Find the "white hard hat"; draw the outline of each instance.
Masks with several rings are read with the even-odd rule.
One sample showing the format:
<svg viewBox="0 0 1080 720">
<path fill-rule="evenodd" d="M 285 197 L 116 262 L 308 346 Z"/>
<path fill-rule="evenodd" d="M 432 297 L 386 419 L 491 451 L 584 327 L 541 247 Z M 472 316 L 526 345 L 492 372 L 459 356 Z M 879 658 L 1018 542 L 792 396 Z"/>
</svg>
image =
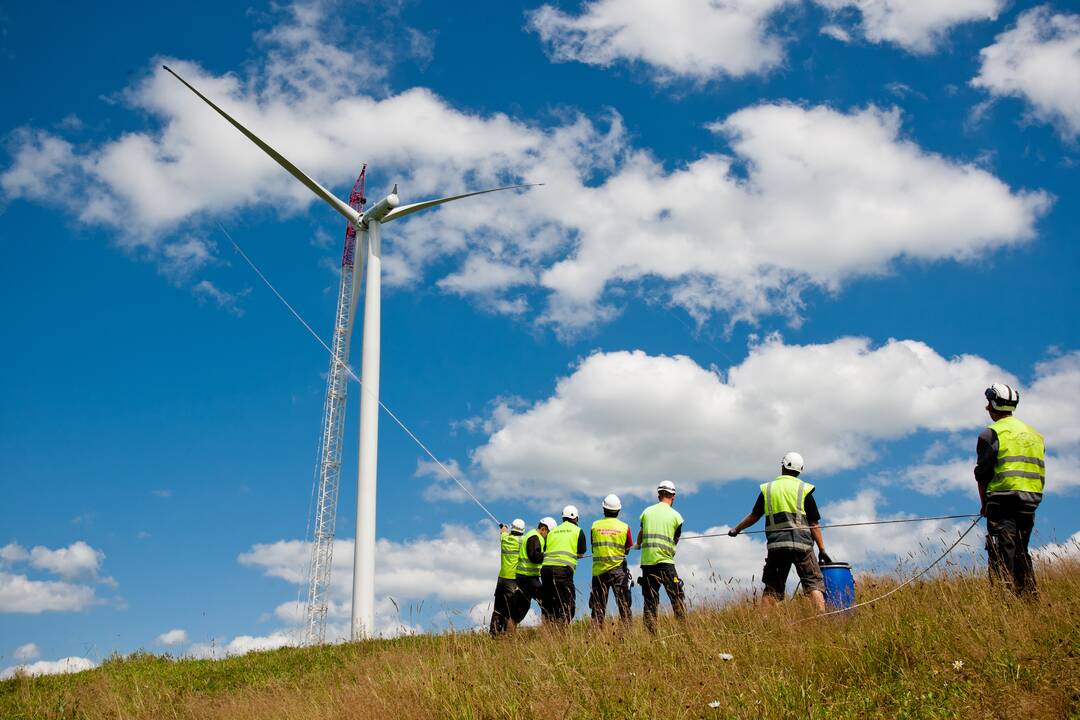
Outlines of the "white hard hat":
<svg viewBox="0 0 1080 720">
<path fill-rule="evenodd" d="M 511 526 L 511 530 L 521 532 L 523 532 L 525 528 L 525 522 L 522 518 L 517 518 L 512 521 Z"/>
<path fill-rule="evenodd" d="M 545 526 L 549 531 L 553 530 L 557 527 L 557 523 L 555 519 L 549 516 L 541 519 L 540 524 Z"/>
<path fill-rule="evenodd" d="M 579 518 L 578 508 L 572 505 L 568 505 L 564 507 L 562 513 L 562 517 L 566 519 L 575 520 Z"/>
<path fill-rule="evenodd" d="M 790 470 L 801 473 L 804 468 L 804 458 L 797 452 L 788 452 L 782 457 L 781 466 L 784 469 Z"/>
<path fill-rule="evenodd" d="M 617 511 L 621 511 L 622 507 L 620 498 L 614 494 L 609 494 L 604 499 L 602 503 L 602 507 L 604 510 Z"/>
<path fill-rule="evenodd" d="M 1016 409 L 1019 399 L 1019 392 L 1015 389 L 1008 385 L 1000 383 L 995 383 L 985 390 L 985 395 L 992 409 L 1003 412 L 1011 412 Z"/>
<path fill-rule="evenodd" d="M 670 494 L 674 495 L 676 491 L 675 486 L 673 482 L 668 480 L 663 480 L 658 484 L 657 489 L 657 493 L 661 492 Z"/>
</svg>

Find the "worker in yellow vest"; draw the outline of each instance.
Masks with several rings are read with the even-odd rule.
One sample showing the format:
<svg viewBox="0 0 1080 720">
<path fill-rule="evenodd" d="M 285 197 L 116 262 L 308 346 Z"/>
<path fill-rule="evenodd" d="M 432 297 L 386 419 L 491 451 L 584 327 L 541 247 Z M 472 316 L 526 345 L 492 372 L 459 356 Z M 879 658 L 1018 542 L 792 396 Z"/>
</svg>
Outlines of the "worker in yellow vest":
<svg viewBox="0 0 1080 720">
<path fill-rule="evenodd" d="M 569 624 L 575 615 L 576 609 L 574 574 L 578 561 L 587 551 L 585 535 L 578 525 L 579 516 L 577 508 L 569 504 L 563 510 L 561 523 L 548 533 L 541 573 L 544 599 L 543 608 L 545 619 L 558 624 Z"/>
<path fill-rule="evenodd" d="M 519 591 L 514 618 L 515 623 L 520 623 L 527 614 L 534 599 L 543 609 L 541 572 L 548 533 L 558 525 L 552 517 L 545 517 L 540 520 L 536 528 L 523 535 L 520 547 L 516 578 Z"/>
<path fill-rule="evenodd" d="M 602 627 L 606 614 L 609 587 L 614 594 L 621 621 L 624 627 L 629 625 L 632 619 L 631 607 L 630 576 L 625 560 L 632 545 L 632 534 L 629 526 L 617 518 L 622 508 L 620 497 L 610 493 L 602 502 L 603 517 L 592 524 L 590 533 L 592 552 L 592 584 L 589 605 L 594 626 Z"/>
<path fill-rule="evenodd" d="M 977 441 L 977 463 L 974 471 L 981 502 L 981 513 L 986 516 L 988 562 L 991 579 L 1006 585 L 1017 595 L 1033 598 L 1037 595 L 1036 581 L 1028 547 L 1034 524 L 1036 510 L 1042 499 L 1045 481 L 1045 446 L 1042 434 L 1012 415 L 1019 401 L 1019 391 L 1007 385 L 996 383 L 985 390 L 987 404 L 985 408 L 993 422 L 982 431 Z"/>
<path fill-rule="evenodd" d="M 636 547 L 641 550 L 641 582 L 645 625 L 651 632 L 655 632 L 659 603 L 659 590 L 662 585 L 667 594 L 676 618 L 680 620 L 685 619 L 685 602 L 684 583 L 678 575 L 674 564 L 675 550 L 682 531 L 683 518 L 672 506 L 676 495 L 674 482 L 664 480 L 659 483 L 657 489 L 658 502 L 644 510 L 640 518 L 640 527 Z"/>
<path fill-rule="evenodd" d="M 508 526 L 500 523 L 500 569 L 496 587 L 494 604 L 489 629 L 493 636 L 504 633 L 509 629 L 513 629 L 516 625 L 513 619 L 514 609 L 518 604 L 517 596 L 519 592 L 516 577 L 520 550 L 521 538 L 525 528 L 524 519 L 517 518 Z"/>
<path fill-rule="evenodd" d="M 782 457 L 780 475 L 773 480 L 760 486 L 760 492 L 753 510 L 727 534 L 733 538 L 764 516 L 766 520 L 767 555 L 761 579 L 765 587 L 762 597 L 762 607 L 769 607 L 784 598 L 786 581 L 793 564 L 796 569 L 804 590 L 818 611 L 825 611 L 824 584 L 819 562 L 827 564 L 831 561 L 826 552 L 820 526 L 820 514 L 813 496 L 814 486 L 798 478 L 804 469 L 804 460 L 798 452 L 789 452 Z M 813 550 L 815 543 L 820 550 L 818 558 L 814 557 Z"/>
</svg>

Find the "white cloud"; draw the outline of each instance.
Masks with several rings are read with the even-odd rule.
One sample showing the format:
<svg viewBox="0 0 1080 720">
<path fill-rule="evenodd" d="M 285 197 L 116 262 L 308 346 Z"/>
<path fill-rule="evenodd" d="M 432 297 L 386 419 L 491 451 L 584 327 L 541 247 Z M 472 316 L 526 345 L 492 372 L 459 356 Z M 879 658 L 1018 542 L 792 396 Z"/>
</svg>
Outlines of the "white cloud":
<svg viewBox="0 0 1080 720">
<path fill-rule="evenodd" d="M 1035 559 L 1045 562 L 1056 562 L 1064 560 L 1075 560 L 1080 558 L 1080 530 L 1061 543 L 1046 543 L 1032 550 L 1032 554 Z"/>
<path fill-rule="evenodd" d="M 86 583 L 100 583 L 115 587 L 117 583 L 111 577 L 100 577 L 99 571 L 106 554 L 82 541 L 76 541 L 69 546 L 55 549 L 39 546 L 28 550 L 12 542 L 0 549 L 0 567 L 25 563 L 35 569 L 59 575 L 64 581 L 39 580 L 0 569 L 0 612 L 25 613 L 37 613 L 51 611 L 79 611 L 97 602 L 94 586 Z"/>
<path fill-rule="evenodd" d="M 40 200 L 52 199 L 63 195 L 62 187 L 67 184 L 64 176 L 78 169 L 71 143 L 45 131 L 25 129 L 15 130 L 10 139 L 14 157 L 11 167 L 0 176 L 0 189 L 8 199 L 24 198 Z"/>
<path fill-rule="evenodd" d="M 572 115 L 556 126 L 542 127 L 498 114 L 462 112 L 423 87 L 385 95 L 361 84 L 353 74 L 331 82 L 341 57 L 314 32 L 313 15 L 266 37 L 274 62 L 249 77 L 216 76 L 181 60 L 170 64 L 325 185 L 350 185 L 362 158 L 385 177 L 400 180 L 405 199 L 522 179 L 548 181 L 546 187 L 473 199 L 404 221 L 387 233 L 384 265 L 390 285 L 417 282 L 430 267 L 461 260 L 439 283 L 445 292 L 468 294 L 499 313 L 525 314 L 538 294 L 541 320 L 569 333 L 617 314 L 607 290 L 648 279 L 660 280 L 672 301 L 698 316 L 726 312 L 735 322 L 777 312 L 797 318 L 804 290 L 811 287 L 833 291 L 852 278 L 885 273 L 900 259 L 939 261 L 982 257 L 996 248 L 1028 242 L 1051 199 L 1044 193 L 1013 190 L 984 169 L 928 152 L 903 137 L 899 113 L 872 107 L 848 111 L 774 103 L 745 108 L 710 126 L 733 155 L 713 151 L 673 169 L 629 141 L 618 114 L 603 122 Z M 89 196 L 78 220 L 115 227 L 121 244 L 164 263 L 205 266 L 213 249 L 190 246 L 194 225 L 237 210 L 266 205 L 288 214 L 311 205 L 310 194 L 163 71 L 156 70 L 130 88 L 128 102 L 159 125 L 75 152 Z M 14 162 L 4 175 L 12 188 L 31 187 L 30 177 L 48 178 L 31 150 L 45 142 L 36 135 L 16 145 Z M 749 16 L 772 4 L 737 3 L 722 11 Z M 227 289 L 202 285 L 207 298 Z M 288 57 L 301 64 L 298 72 L 288 69 Z"/>
<path fill-rule="evenodd" d="M 14 652 L 14 657 L 16 660 L 24 662 L 36 659 L 40 656 L 40 651 L 38 647 L 35 643 L 28 643 L 18 647 Z"/>
<path fill-rule="evenodd" d="M 30 563 L 33 567 L 46 570 L 57 574 L 65 578 L 71 578 L 79 576 L 86 576 L 95 577 L 105 556 L 104 552 L 93 548 L 83 541 L 77 541 L 65 548 L 58 548 L 54 550 L 41 546 L 34 547 L 30 552 Z"/>
<path fill-rule="evenodd" d="M 29 579 L 26 575 L 6 573 L 0 570 L 0 612 L 34 614 L 51 611 L 78 611 L 84 609 L 95 602 L 95 591 L 93 587 L 60 581 L 43 581 Z"/>
<path fill-rule="evenodd" d="M 498 546 L 497 535 L 493 525 L 481 529 L 460 525 L 444 525 L 437 536 L 412 538 L 399 542 L 379 538 L 376 549 L 376 631 L 380 636 L 387 637 L 420 631 L 422 606 L 433 603 L 455 604 L 462 602 L 475 603 L 493 594 L 498 568 Z M 279 578 L 295 586 L 306 582 L 311 545 L 298 540 L 283 540 L 272 543 L 257 544 L 237 558 L 241 564 L 259 568 L 268 576 Z M 337 539 L 334 546 L 329 619 L 343 621 L 333 628 L 328 624 L 328 639 L 347 639 L 352 587 L 353 539 Z M 290 625 L 299 625 L 305 609 L 294 601 L 280 604 L 273 614 Z"/>
<path fill-rule="evenodd" d="M 172 629 L 158 636 L 155 641 L 158 645 L 171 646 L 181 645 L 187 642 L 188 638 L 187 633 L 184 629 Z"/>
<path fill-rule="evenodd" d="M 1080 15 L 1054 12 L 1050 5 L 1044 5 L 1022 13 L 1015 26 L 997 36 L 995 42 L 981 51 L 981 66 L 978 75 L 970 82 L 973 86 L 982 88 L 996 96 L 1018 97 L 1026 101 L 1034 118 L 1055 125 L 1064 138 L 1074 138 L 1080 134 Z"/>
<path fill-rule="evenodd" d="M 12 666 L 0 671 L 0 680 L 10 679 L 19 674 L 34 676 L 44 675 L 77 673 L 95 668 L 97 664 L 90 659 L 72 656 L 53 661 L 40 661 L 27 665 Z"/>
<path fill-rule="evenodd" d="M 226 657 L 246 654 L 252 652 L 266 651 L 299 644 L 299 638 L 295 631 L 282 631 L 274 632 L 265 636 L 253 636 L 245 635 L 237 636 L 226 643 L 220 643 L 214 642 L 193 644 L 189 649 L 187 655 L 191 657 L 203 659 L 220 659 Z"/>
<path fill-rule="evenodd" d="M 736 77 L 767 72 L 780 64 L 784 57 L 782 42 L 769 29 L 770 18 L 783 7 L 794 3 L 790 0 L 686 0 L 676 3 L 660 3 L 647 0 L 593 0 L 584 4 L 580 15 L 570 15 L 548 4 L 529 13 L 529 28 L 537 33 L 547 48 L 552 60 L 560 62 L 574 61 L 605 67 L 621 62 L 641 63 L 647 66 L 662 80 L 683 76 L 703 81 L 727 76 Z"/>
<path fill-rule="evenodd" d="M 875 349 L 865 338 L 843 338 L 824 345 L 788 345 L 775 336 L 751 348 L 748 357 L 725 374 L 701 367 L 686 356 L 651 356 L 641 351 L 596 353 L 584 359 L 569 376 L 559 379 L 552 395 L 520 410 L 497 405 L 491 418 L 495 429 L 471 459 L 482 472 L 482 491 L 490 496 L 561 498 L 575 496 L 599 497 L 609 492 L 641 497 L 650 496 L 658 480 L 671 479 L 687 491 L 704 484 L 773 473 L 783 453 L 796 448 L 807 458 L 809 470 L 815 477 L 864 465 L 875 457 L 877 444 L 923 430 L 946 432 L 976 427 L 981 421 L 984 388 L 993 381 L 1012 378 L 1008 373 L 973 355 L 945 359 L 922 342 L 892 340 Z"/>
<path fill-rule="evenodd" d="M 233 315 L 238 317 L 243 315 L 243 310 L 238 306 L 239 297 L 248 293 L 237 294 L 222 290 L 209 280 L 203 279 L 192 287 L 193 294 L 201 301 L 209 301 Z"/>
<path fill-rule="evenodd" d="M 995 20 L 1005 5 L 1004 0 L 814 0 L 820 5 L 837 14 L 851 15 L 857 11 L 860 18 L 858 28 L 866 39 L 875 43 L 885 42 L 895 44 L 912 53 L 925 54 L 932 52 L 940 46 L 948 32 L 958 25 L 971 22 Z M 838 33 L 822 31 L 846 42 L 848 38 L 838 37 Z M 826 27 L 848 33 L 834 24 Z"/>
<path fill-rule="evenodd" d="M 9 563 L 23 562 L 29 559 L 29 553 L 26 549 L 15 543 L 10 543 L 0 548 L 0 562 Z"/>
</svg>

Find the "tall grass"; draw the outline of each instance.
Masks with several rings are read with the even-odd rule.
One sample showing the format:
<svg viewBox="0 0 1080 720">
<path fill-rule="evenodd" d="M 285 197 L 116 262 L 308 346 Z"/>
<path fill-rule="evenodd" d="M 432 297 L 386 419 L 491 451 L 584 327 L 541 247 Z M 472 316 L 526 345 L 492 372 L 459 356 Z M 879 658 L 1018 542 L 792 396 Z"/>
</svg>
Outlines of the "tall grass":
<svg viewBox="0 0 1080 720">
<path fill-rule="evenodd" d="M 99 669 L 75 675 L 17 679 L 0 684 L 0 718 L 295 718 L 691 718 L 1080 718 L 1080 563 L 1063 558 L 1040 567 L 1040 600 L 1026 603 L 992 589 L 982 575 L 957 569 L 910 587 L 849 617 L 817 618 L 803 602 L 789 602 L 765 615 L 750 602 L 694 610 L 685 624 L 663 617 L 655 637 L 637 624 L 623 634 L 610 625 L 598 633 L 581 621 L 564 631 L 534 629 L 496 640 L 479 633 L 418 636 L 314 648 L 289 648 L 217 661 L 172 659 L 142 654 L 107 661 Z M 879 594 L 897 581 L 883 577 L 860 582 L 860 600 Z"/>
</svg>

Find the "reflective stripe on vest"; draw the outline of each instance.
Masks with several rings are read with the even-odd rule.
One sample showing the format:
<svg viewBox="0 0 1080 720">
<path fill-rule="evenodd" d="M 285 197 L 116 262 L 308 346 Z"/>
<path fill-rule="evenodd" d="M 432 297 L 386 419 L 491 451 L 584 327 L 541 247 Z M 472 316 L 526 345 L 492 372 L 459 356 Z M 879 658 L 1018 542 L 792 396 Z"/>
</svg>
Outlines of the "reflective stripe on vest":
<svg viewBox="0 0 1080 720">
<path fill-rule="evenodd" d="M 627 524 L 613 517 L 606 517 L 594 522 L 591 527 L 592 567 L 592 575 L 597 576 L 620 566 L 624 562 L 626 555 L 625 551 L 627 534 L 629 529 Z"/>
<path fill-rule="evenodd" d="M 541 564 L 531 562 L 528 557 L 527 552 L 527 548 L 528 540 L 533 537 L 537 537 L 540 543 L 542 553 L 545 546 L 544 537 L 540 535 L 538 529 L 533 529 L 524 536 L 520 544 L 517 568 L 517 575 L 532 577 L 538 577 L 540 573 Z"/>
<path fill-rule="evenodd" d="M 666 503 L 659 502 L 645 509 L 641 516 L 641 535 L 639 539 L 642 552 L 641 565 L 673 564 L 675 555 L 675 531 L 683 521 L 681 515 Z"/>
<path fill-rule="evenodd" d="M 512 579 L 516 578 L 521 541 L 521 536 L 510 533 L 501 534 L 501 560 L 499 578 Z"/>
<path fill-rule="evenodd" d="M 766 533 L 768 550 L 779 549 L 808 550 L 813 549 L 813 538 L 809 529 L 805 513 L 805 496 L 813 490 L 814 486 L 795 477 L 782 475 L 768 483 L 762 484 L 760 488 L 765 500 Z"/>
<path fill-rule="evenodd" d="M 548 533 L 542 567 L 568 567 L 572 569 L 576 569 L 578 558 L 578 539 L 582 531 L 578 526 L 568 521 L 565 521 Z"/>
<path fill-rule="evenodd" d="M 1007 416 L 989 425 L 996 433 L 998 438 L 998 455 L 993 478 L 987 487 L 987 493 L 1042 493 L 1045 482 L 1045 459 L 1044 440 L 1041 434 L 1022 421 L 1012 416 Z"/>
</svg>

